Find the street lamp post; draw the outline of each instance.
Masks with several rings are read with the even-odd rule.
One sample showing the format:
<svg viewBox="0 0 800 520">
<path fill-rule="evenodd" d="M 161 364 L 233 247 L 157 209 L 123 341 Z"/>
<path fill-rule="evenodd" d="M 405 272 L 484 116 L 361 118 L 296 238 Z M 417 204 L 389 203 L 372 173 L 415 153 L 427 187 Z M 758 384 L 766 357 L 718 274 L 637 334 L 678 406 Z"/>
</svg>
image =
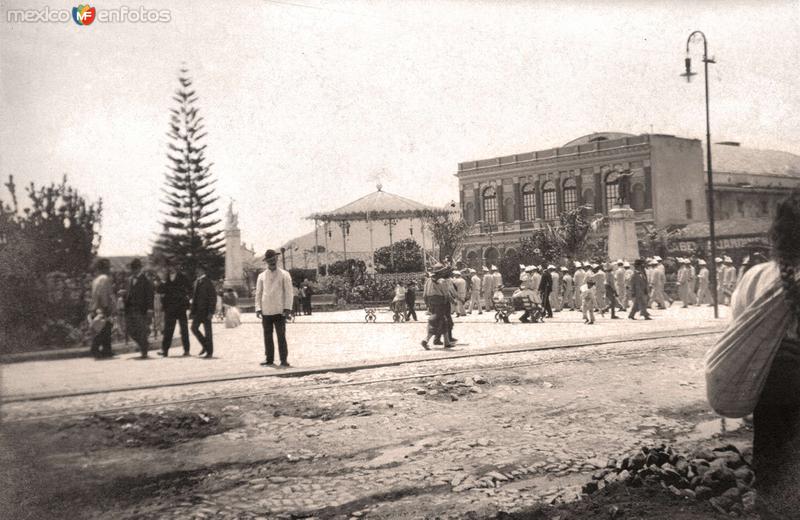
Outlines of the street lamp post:
<svg viewBox="0 0 800 520">
<path fill-rule="evenodd" d="M 703 42 L 703 53 L 705 88 L 706 133 L 707 171 L 707 199 L 711 256 L 709 260 L 710 268 L 712 297 L 714 305 L 714 317 L 719 318 L 718 308 L 717 287 L 718 283 L 715 259 L 716 255 L 713 178 L 712 173 L 712 155 L 710 133 L 709 98 L 708 63 L 714 64 L 716 60 L 708 57 L 707 40 L 703 32 L 694 30 L 689 36 L 686 43 L 685 72 L 681 76 L 686 78 L 689 83 L 692 76 L 697 75 L 691 71 L 691 59 L 689 55 L 689 46 L 693 38 L 699 35 Z"/>
</svg>

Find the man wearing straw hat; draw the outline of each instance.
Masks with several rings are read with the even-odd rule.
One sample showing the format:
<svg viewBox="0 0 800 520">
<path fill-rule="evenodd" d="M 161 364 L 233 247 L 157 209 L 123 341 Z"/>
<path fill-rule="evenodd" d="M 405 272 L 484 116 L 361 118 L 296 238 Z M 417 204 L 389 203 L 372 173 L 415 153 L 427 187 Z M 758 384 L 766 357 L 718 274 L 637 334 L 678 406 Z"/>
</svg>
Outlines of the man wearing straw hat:
<svg viewBox="0 0 800 520">
<path fill-rule="evenodd" d="M 713 300 L 712 295 L 709 289 L 709 271 L 706 265 L 706 261 L 701 258 L 698 262 L 700 269 L 698 275 L 697 305 L 699 306 L 704 304 L 709 305 L 713 304 Z"/>
<path fill-rule="evenodd" d="M 561 270 L 562 290 L 562 308 L 566 307 L 571 309 L 574 308 L 573 301 L 573 294 L 574 290 L 573 285 L 573 279 L 567 267 L 562 266 L 560 269 Z"/>
<path fill-rule="evenodd" d="M 261 366 L 274 366 L 274 353 L 273 328 L 277 337 L 280 362 L 281 367 L 289 367 L 288 358 L 288 347 L 286 339 L 286 320 L 290 318 L 293 301 L 293 290 L 291 277 L 288 272 L 277 267 L 279 253 L 269 248 L 265 253 L 264 257 L 267 267 L 258 277 L 256 287 L 255 303 L 256 315 L 262 322 L 263 335 L 266 359 Z"/>
<path fill-rule="evenodd" d="M 448 318 L 450 306 L 449 302 L 456 296 L 456 290 L 449 278 L 452 272 L 449 267 L 438 263 L 433 269 L 431 277 L 426 280 L 424 291 L 424 299 L 430 306 L 430 314 L 427 327 L 426 338 L 420 343 L 425 350 L 430 350 L 429 341 L 439 335 L 443 336 L 445 350 L 453 347 Z"/>
<path fill-rule="evenodd" d="M 573 277 L 574 292 L 573 299 L 573 309 L 580 312 L 582 306 L 581 293 L 581 287 L 585 282 L 587 274 L 584 270 L 584 264 L 579 261 L 575 261 L 575 271 Z"/>
<path fill-rule="evenodd" d="M 466 281 L 464 278 L 464 273 L 458 270 L 452 272 L 455 277 L 453 283 L 456 289 L 457 296 L 456 301 L 456 312 L 457 316 L 461 317 L 466 315 L 465 309 L 466 293 Z M 468 269 L 465 270 L 468 274 Z"/>
<path fill-rule="evenodd" d="M 472 314 L 472 311 L 477 308 L 479 314 L 483 314 L 483 307 L 481 299 L 482 282 L 481 278 L 474 269 L 470 269 L 472 276 L 471 281 L 470 304 L 466 314 Z"/>
<path fill-rule="evenodd" d="M 631 295 L 632 301 L 631 310 L 629 314 L 629 319 L 634 320 L 638 311 L 645 320 L 650 320 L 648 309 L 649 304 L 648 299 L 649 284 L 645 272 L 645 262 L 641 259 L 637 259 L 634 263 L 634 271 L 631 280 Z"/>
</svg>

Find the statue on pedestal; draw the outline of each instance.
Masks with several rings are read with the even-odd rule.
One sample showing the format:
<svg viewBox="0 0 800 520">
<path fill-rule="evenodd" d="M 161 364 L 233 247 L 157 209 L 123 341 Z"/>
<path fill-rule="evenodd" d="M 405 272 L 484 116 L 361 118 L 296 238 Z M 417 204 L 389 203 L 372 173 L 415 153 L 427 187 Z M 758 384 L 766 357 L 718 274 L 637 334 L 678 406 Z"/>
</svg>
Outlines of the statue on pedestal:
<svg viewBox="0 0 800 520">
<path fill-rule="evenodd" d="M 633 174 L 631 170 L 626 170 L 618 173 L 618 197 L 616 202 L 619 207 L 629 206 L 631 199 L 631 178 Z"/>
<path fill-rule="evenodd" d="M 226 224 L 225 229 L 228 230 L 234 229 L 238 229 L 238 214 L 233 211 L 233 204 L 235 200 L 231 199 L 226 213 Z"/>
</svg>

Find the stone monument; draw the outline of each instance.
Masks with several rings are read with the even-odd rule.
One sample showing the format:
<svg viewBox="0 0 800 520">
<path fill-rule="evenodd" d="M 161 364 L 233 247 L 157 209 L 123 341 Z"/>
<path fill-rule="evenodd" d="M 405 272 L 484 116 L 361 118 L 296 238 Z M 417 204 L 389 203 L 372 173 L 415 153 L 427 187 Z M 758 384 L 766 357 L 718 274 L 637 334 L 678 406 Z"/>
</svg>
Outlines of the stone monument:
<svg viewBox="0 0 800 520">
<path fill-rule="evenodd" d="M 238 227 L 238 215 L 233 210 L 233 200 L 231 200 L 228 207 L 226 215 L 225 236 L 225 277 L 223 286 L 226 288 L 232 288 L 242 295 L 242 290 L 245 286 L 243 265 L 241 249 L 241 233 Z"/>
<path fill-rule="evenodd" d="M 619 197 L 616 203 L 609 211 L 608 218 L 609 225 L 608 246 L 608 257 L 613 261 L 620 259 L 631 261 L 639 258 L 639 252 L 634 215 L 634 210 L 629 206 L 630 196 L 630 178 L 633 172 L 627 171 L 619 173 Z"/>
</svg>

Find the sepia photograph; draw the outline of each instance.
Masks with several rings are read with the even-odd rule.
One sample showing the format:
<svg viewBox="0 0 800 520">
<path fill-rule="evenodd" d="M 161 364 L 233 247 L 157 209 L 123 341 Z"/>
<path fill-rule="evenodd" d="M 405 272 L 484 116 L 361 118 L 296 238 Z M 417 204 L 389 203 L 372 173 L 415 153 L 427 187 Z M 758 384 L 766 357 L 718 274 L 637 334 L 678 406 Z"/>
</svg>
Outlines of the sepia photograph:
<svg viewBox="0 0 800 520">
<path fill-rule="evenodd" d="M 0 518 L 11 520 L 296 520 L 800 520 L 800 0 L 237 0 L 112 0 L 82 4 L 53 0 L 1 0 L 0 16 Z"/>
</svg>

